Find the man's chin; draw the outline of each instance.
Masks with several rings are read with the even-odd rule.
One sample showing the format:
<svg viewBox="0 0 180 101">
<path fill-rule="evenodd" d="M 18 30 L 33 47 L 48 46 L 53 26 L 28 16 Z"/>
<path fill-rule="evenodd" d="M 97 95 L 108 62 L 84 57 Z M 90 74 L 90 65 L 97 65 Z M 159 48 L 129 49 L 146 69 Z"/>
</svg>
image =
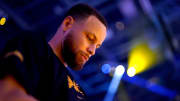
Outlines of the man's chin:
<svg viewBox="0 0 180 101">
<path fill-rule="evenodd" d="M 77 65 L 69 67 L 74 70 L 78 71 L 82 69 L 83 69 L 84 64 L 79 64 Z"/>
</svg>

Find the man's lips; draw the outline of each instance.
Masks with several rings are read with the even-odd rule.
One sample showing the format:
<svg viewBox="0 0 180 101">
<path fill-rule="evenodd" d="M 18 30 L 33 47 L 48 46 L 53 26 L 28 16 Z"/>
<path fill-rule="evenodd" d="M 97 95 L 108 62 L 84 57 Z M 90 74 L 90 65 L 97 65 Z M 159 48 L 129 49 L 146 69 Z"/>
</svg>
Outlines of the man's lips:
<svg viewBox="0 0 180 101">
<path fill-rule="evenodd" d="M 85 54 L 84 54 L 82 54 L 82 56 L 87 62 L 89 58 L 89 56 Z"/>
</svg>

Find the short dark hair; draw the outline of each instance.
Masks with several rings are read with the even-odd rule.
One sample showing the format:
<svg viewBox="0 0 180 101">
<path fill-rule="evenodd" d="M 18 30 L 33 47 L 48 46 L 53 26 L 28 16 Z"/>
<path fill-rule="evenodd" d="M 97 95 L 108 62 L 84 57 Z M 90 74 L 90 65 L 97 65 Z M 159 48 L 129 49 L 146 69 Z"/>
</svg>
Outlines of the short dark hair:
<svg viewBox="0 0 180 101">
<path fill-rule="evenodd" d="M 101 14 L 96 11 L 97 10 L 93 8 L 88 5 L 83 3 L 80 3 L 75 5 L 71 8 L 70 8 L 66 14 L 66 18 L 68 16 L 72 16 L 75 20 L 78 19 L 76 20 L 81 19 L 83 19 L 88 17 L 92 15 L 98 18 L 98 20 L 100 20 L 107 28 L 107 24 L 105 19 Z"/>
</svg>

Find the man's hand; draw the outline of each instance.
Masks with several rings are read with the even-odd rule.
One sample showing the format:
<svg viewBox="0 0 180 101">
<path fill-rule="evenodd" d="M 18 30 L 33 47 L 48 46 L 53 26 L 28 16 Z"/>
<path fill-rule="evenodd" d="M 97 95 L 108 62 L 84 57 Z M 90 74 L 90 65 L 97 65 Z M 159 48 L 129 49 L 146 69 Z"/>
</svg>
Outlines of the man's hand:
<svg viewBox="0 0 180 101">
<path fill-rule="evenodd" d="M 0 80 L 0 101 L 39 101 L 37 100 L 31 96 L 27 94 L 24 88 L 11 76 L 6 76 L 4 79 Z"/>
</svg>

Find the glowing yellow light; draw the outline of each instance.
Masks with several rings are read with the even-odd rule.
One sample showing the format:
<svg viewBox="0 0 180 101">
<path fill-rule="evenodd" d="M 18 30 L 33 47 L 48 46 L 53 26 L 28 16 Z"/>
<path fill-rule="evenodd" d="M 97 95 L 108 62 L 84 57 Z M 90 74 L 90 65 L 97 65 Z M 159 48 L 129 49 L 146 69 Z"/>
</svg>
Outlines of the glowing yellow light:
<svg viewBox="0 0 180 101">
<path fill-rule="evenodd" d="M 6 18 L 4 17 L 3 16 L 0 20 L 0 25 L 4 25 L 6 21 Z"/>
<path fill-rule="evenodd" d="M 130 75 L 134 75 L 142 72 L 148 69 L 153 65 L 157 63 L 157 55 L 158 55 L 156 51 L 154 51 L 149 47 L 147 43 L 142 43 L 137 45 L 130 51 L 128 59 L 128 69 L 130 73 L 128 74 Z M 134 74 L 130 72 L 134 71 L 135 70 L 135 73 Z M 134 67 L 134 70 L 133 69 Z"/>
<path fill-rule="evenodd" d="M 131 77 L 135 76 L 136 72 L 136 69 L 134 67 L 130 67 L 127 71 L 128 76 Z"/>
</svg>

